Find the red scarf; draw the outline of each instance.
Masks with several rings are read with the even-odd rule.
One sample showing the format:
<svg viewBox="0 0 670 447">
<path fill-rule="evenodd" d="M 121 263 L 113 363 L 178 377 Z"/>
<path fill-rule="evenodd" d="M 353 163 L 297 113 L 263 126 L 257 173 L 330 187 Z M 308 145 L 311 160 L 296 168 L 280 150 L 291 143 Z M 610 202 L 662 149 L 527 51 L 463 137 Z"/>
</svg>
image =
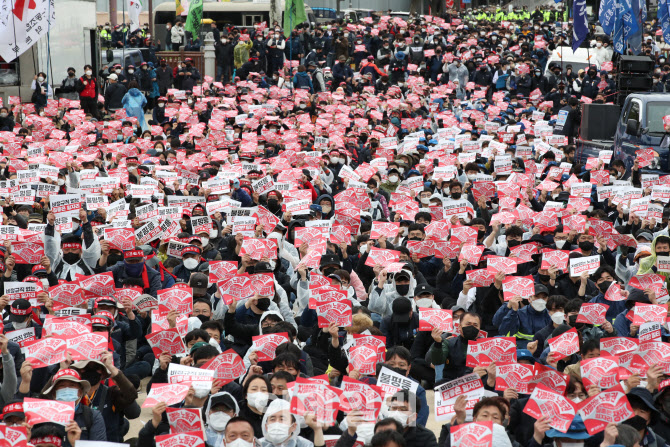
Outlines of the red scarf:
<svg viewBox="0 0 670 447">
<path fill-rule="evenodd" d="M 161 281 L 164 281 L 165 277 L 165 273 L 166 273 L 171 276 L 176 280 L 177 279 L 175 275 L 171 273 L 164 267 L 163 263 L 159 261 L 159 269 L 161 277 Z"/>
</svg>

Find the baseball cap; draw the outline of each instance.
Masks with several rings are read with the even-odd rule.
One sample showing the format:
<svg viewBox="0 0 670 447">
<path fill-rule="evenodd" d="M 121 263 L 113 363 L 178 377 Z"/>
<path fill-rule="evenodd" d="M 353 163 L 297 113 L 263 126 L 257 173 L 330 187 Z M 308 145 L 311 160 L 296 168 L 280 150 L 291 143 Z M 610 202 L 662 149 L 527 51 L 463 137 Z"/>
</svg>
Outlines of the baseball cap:
<svg viewBox="0 0 670 447">
<path fill-rule="evenodd" d="M 530 351 L 526 349 L 517 349 L 517 361 L 524 360 L 529 360 L 533 362 L 535 362 L 535 358 L 534 357 Z"/>
<path fill-rule="evenodd" d="M 228 393 L 220 393 L 215 395 L 210 398 L 210 408 L 214 408 L 214 407 L 222 405 L 233 411 L 237 413 L 238 407 L 232 396 Z"/>
<path fill-rule="evenodd" d="M 193 289 L 193 295 L 205 295 L 207 290 L 208 284 L 208 276 L 203 273 L 198 272 L 193 274 L 189 282 L 189 286 Z"/>
<path fill-rule="evenodd" d="M 549 293 L 547 287 L 539 283 L 535 283 L 534 285 L 535 289 L 535 295 L 538 295 L 542 293 L 546 294 L 548 297 Z"/>
<path fill-rule="evenodd" d="M 392 304 L 392 323 L 406 323 L 410 321 L 411 303 L 407 298 L 396 298 Z"/>
<path fill-rule="evenodd" d="M 420 296 L 423 294 L 430 294 L 432 295 L 434 293 L 432 288 L 429 285 L 425 284 L 421 284 L 416 287 L 415 292 L 415 296 Z"/>
<path fill-rule="evenodd" d="M 31 314 L 32 310 L 32 306 L 28 300 L 24 299 L 17 299 L 10 305 L 10 311 L 9 322 L 21 322 L 25 320 L 27 316 Z"/>
</svg>

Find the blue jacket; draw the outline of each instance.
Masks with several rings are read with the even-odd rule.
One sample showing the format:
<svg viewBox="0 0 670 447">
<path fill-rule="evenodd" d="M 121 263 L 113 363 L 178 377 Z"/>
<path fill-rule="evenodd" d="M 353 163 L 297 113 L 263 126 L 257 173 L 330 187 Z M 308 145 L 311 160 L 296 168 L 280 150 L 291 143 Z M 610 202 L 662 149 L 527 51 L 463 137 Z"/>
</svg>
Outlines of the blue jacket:
<svg viewBox="0 0 670 447">
<path fill-rule="evenodd" d="M 293 79 L 294 88 L 298 89 L 302 89 L 309 90 L 310 94 L 314 92 L 312 81 L 310 77 L 307 72 L 297 72 Z"/>
<path fill-rule="evenodd" d="M 629 310 L 625 309 L 617 315 L 613 323 L 613 327 L 617 332 L 618 336 L 627 337 L 631 337 L 630 332 L 630 327 L 632 323 L 626 316 Z"/>
<path fill-rule="evenodd" d="M 500 335 L 514 336 L 518 333 L 528 336 L 527 338 L 517 337 L 517 349 L 525 349 L 528 342 L 532 341 L 533 335 L 544 328 L 553 321 L 546 310 L 538 312 L 529 305 L 517 311 L 511 309 L 506 305 L 502 305 L 493 317 L 493 324 L 498 327 Z"/>
<path fill-rule="evenodd" d="M 250 207 L 253 205 L 253 201 L 250 195 L 244 190 L 240 188 L 235 190 L 234 190 L 231 196 L 232 199 L 241 202 L 243 208 L 244 207 Z"/>
<path fill-rule="evenodd" d="M 606 313 L 606 318 L 610 323 L 614 322 L 616 317 L 622 312 L 626 311 L 625 301 L 610 301 L 605 299 L 604 294 L 600 293 L 588 302 L 590 303 L 598 303 L 603 304 L 609 306 L 609 307 Z"/>
</svg>

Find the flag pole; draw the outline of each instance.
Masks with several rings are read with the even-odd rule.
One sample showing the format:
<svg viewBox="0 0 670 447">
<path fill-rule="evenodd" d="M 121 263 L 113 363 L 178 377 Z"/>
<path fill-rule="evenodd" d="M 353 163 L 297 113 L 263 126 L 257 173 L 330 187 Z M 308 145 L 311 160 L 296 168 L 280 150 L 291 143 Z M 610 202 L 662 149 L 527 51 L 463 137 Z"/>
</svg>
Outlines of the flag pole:
<svg viewBox="0 0 670 447">
<path fill-rule="evenodd" d="M 46 92 L 47 100 L 48 102 L 49 84 L 50 79 L 49 76 L 50 54 L 50 44 L 51 12 L 51 1 L 53 0 L 49 0 L 48 15 L 48 19 L 47 42 L 47 57 L 46 70 L 45 74 L 46 76 L 47 90 Z"/>
<path fill-rule="evenodd" d="M 294 96 L 294 86 L 292 80 L 293 75 L 292 74 L 292 42 L 293 24 L 292 26 L 293 20 L 293 16 L 295 9 L 295 4 L 293 0 L 291 4 L 291 9 L 289 13 L 289 23 L 290 29 L 289 42 L 290 50 L 289 71 L 289 75 L 291 79 L 291 93 L 292 99 Z"/>
</svg>

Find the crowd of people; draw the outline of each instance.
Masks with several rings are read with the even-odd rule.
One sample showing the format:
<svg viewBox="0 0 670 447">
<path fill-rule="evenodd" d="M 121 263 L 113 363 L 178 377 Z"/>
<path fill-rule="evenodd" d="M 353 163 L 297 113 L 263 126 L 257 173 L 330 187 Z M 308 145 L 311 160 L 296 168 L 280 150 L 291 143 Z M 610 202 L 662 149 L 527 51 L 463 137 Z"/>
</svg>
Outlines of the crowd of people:
<svg viewBox="0 0 670 447">
<path fill-rule="evenodd" d="M 634 160 L 621 160 L 611 150 L 585 160 L 576 151 L 581 103 L 611 103 L 616 73 L 609 38 L 596 33 L 587 40 L 597 63 L 582 70 L 547 64 L 551 50 L 570 44 L 571 27 L 561 22 L 562 12 L 472 11 L 404 20 L 387 16 L 357 24 L 335 22 L 322 29 L 298 28 L 287 41 L 280 26 L 224 31 L 217 46 L 217 79 L 201 74 L 188 59 L 178 66 L 112 66 L 96 74 L 86 65 L 81 76 L 71 67 L 55 100 L 44 72 L 35 77 L 31 102 L 10 96 L 0 107 L 2 225 L 0 229 L 0 308 L 4 316 L 0 401 L 3 437 L 42 447 L 74 446 L 81 440 L 131 443 L 138 446 L 280 447 L 637 446 L 660 447 L 670 444 L 670 339 L 667 286 L 670 276 L 669 175 L 643 172 L 655 155 L 642 149 Z M 656 23 L 646 23 L 643 50 L 656 60 L 662 86 L 668 81 L 667 49 Z M 147 406 L 152 416 L 137 433 L 129 428 Z M 662 119 L 666 139 L 670 131 L 670 113 Z"/>
</svg>

